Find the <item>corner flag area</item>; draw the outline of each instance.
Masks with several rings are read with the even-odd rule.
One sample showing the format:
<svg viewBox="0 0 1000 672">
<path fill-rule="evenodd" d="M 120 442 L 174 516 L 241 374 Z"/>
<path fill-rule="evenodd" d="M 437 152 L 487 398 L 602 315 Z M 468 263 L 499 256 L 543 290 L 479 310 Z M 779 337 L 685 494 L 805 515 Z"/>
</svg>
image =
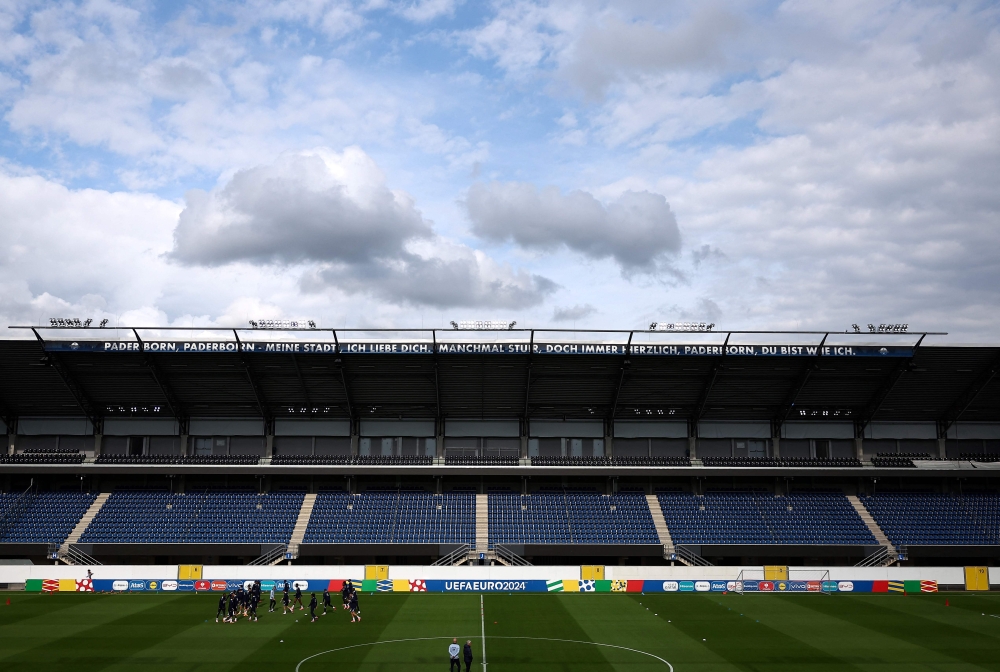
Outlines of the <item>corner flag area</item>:
<svg viewBox="0 0 1000 672">
<path fill-rule="evenodd" d="M 306 611 L 262 614 L 258 622 L 216 623 L 214 595 L 12 594 L 10 605 L 0 605 L 0 663 L 7 672 L 38 672 L 44 670 L 248 671 L 291 672 L 405 670 L 445 670 L 452 638 L 472 643 L 472 670 L 489 672 L 560 670 L 702 671 L 713 670 L 969 670 L 1000 669 L 1000 595 L 929 594 L 900 596 L 880 594 L 627 594 L 455 595 L 370 593 L 360 596 L 364 622 L 352 624 L 342 608 L 311 623 Z"/>
</svg>

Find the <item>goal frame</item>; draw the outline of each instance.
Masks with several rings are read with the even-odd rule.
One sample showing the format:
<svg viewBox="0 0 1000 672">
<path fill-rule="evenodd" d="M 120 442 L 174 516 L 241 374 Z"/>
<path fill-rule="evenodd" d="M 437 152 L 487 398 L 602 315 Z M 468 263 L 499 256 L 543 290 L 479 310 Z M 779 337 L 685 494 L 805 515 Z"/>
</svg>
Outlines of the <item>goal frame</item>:
<svg viewBox="0 0 1000 672">
<path fill-rule="evenodd" d="M 824 594 L 831 596 L 833 592 L 829 568 L 787 567 L 788 578 L 776 580 L 766 579 L 764 568 L 747 568 L 741 569 L 731 591 L 743 596 L 746 592 L 781 593 L 786 592 Z M 763 581 L 770 581 L 773 585 L 772 589 L 763 591 L 756 589 L 746 590 L 747 583 L 759 585 Z M 809 590 L 808 585 L 819 583 L 817 589 Z M 782 591 L 778 586 L 783 583 L 789 587 Z M 800 584 L 806 584 L 807 588 L 804 590 L 800 588 Z M 795 589 L 791 589 L 794 583 Z"/>
</svg>

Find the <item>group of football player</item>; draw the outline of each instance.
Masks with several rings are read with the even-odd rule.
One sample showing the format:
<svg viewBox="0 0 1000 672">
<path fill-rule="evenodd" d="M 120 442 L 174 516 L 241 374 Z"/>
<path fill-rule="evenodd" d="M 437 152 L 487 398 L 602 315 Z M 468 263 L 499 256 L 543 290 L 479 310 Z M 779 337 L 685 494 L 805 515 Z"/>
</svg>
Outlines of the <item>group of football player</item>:
<svg viewBox="0 0 1000 672">
<path fill-rule="evenodd" d="M 222 622 L 231 623 L 236 623 L 240 617 L 245 617 L 251 621 L 258 621 L 257 610 L 261 595 L 261 581 L 256 581 L 248 588 L 241 586 L 236 590 L 220 595 L 216 619 L 217 623 L 222 616 Z"/>
<path fill-rule="evenodd" d="M 216 622 L 232 623 L 236 623 L 240 617 L 245 617 L 250 621 L 257 622 L 257 609 L 261 596 L 261 581 L 256 581 L 248 588 L 241 586 L 233 591 L 220 595 L 216 618 Z M 352 581 L 346 580 L 341 588 L 343 608 L 351 613 L 351 622 L 361 622 L 357 591 Z M 302 601 L 302 592 L 300 584 L 295 586 L 294 599 L 290 598 L 291 588 L 288 581 L 284 581 L 282 591 L 282 614 L 293 613 L 296 609 L 305 610 L 305 606 Z M 324 589 L 323 594 L 323 615 L 333 608 L 329 589 Z M 316 613 L 317 603 L 316 594 L 312 593 L 309 605 L 312 623 L 319 619 Z M 270 590 L 269 612 L 274 612 L 276 607 L 275 590 L 273 584 Z"/>
</svg>

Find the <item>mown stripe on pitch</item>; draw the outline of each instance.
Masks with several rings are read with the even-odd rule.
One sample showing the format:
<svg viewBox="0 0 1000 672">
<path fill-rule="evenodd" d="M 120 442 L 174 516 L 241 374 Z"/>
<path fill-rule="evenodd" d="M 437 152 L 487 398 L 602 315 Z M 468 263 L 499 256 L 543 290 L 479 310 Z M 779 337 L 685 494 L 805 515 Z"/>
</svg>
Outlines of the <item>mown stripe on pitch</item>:
<svg viewBox="0 0 1000 672">
<path fill-rule="evenodd" d="M 655 595 L 658 618 L 672 621 L 672 625 L 713 654 L 726 661 L 735 669 L 798 672 L 802 670 L 829 670 L 839 672 L 861 672 L 862 668 L 856 666 L 847 655 L 834 655 L 767 623 L 766 609 L 780 609 L 780 595 L 694 594 Z M 702 662 L 697 657 L 682 661 L 678 654 L 672 654 L 671 661 L 679 668 L 683 662 L 692 665 Z M 803 623 L 802 628 L 814 628 L 813 624 Z M 652 596 L 645 595 L 643 603 Z M 824 596 L 815 595 L 809 597 L 820 598 Z"/>
<path fill-rule="evenodd" d="M 480 631 L 479 593 L 445 595 L 424 593 L 398 593 L 393 596 L 401 599 L 402 605 L 374 641 L 423 637 L 445 636 L 450 632 L 452 637 L 469 636 Z M 373 646 L 364 651 L 364 656 L 357 665 L 366 670 L 379 669 L 397 669 L 397 665 L 405 665 L 407 661 L 397 659 L 401 655 L 406 656 L 405 649 Z M 447 664 L 447 639 L 436 642 L 422 642 L 414 645 L 417 649 L 428 652 L 430 662 L 442 667 Z M 475 659 L 479 662 L 479 649 L 477 636 Z M 380 595 L 378 600 L 373 600 L 376 608 L 383 601 Z M 352 643 L 366 640 L 355 637 Z"/>
<path fill-rule="evenodd" d="M 907 597 L 889 594 L 836 596 L 843 599 L 819 600 L 812 608 L 819 612 L 829 614 L 865 628 L 873 633 L 877 633 L 878 641 L 886 652 L 885 661 L 902 664 L 945 665 L 963 662 L 978 665 L 983 663 L 988 670 L 996 665 L 996 641 L 969 630 L 918 615 L 903 613 L 887 606 L 887 600 L 922 599 L 917 596 Z M 885 638 L 890 638 L 906 646 L 905 650 L 886 643 Z"/>
<path fill-rule="evenodd" d="M 546 593 L 542 594 L 498 595 L 485 594 L 486 633 L 488 640 L 487 662 L 498 670 L 586 670 L 590 672 L 611 671 L 615 669 L 606 657 L 613 654 L 598 647 L 582 647 L 578 645 L 510 640 L 489 639 L 490 635 L 540 637 L 595 642 L 577 621 L 571 612 L 571 604 L 577 601 L 594 600 L 596 596 L 583 594 Z M 608 613 L 609 622 L 614 619 L 614 613 Z M 612 641 L 606 637 L 599 641 Z"/>
<path fill-rule="evenodd" d="M 95 623 L 96 612 L 90 618 L 80 615 L 82 628 L 62 623 L 56 619 L 46 627 L 37 626 L 40 632 L 59 634 L 3 658 L 6 671 L 24 670 L 34 672 L 45 669 L 71 669 L 75 672 L 86 672 L 102 670 L 154 642 L 190 627 L 188 619 L 178 622 L 173 613 L 163 614 L 163 606 L 191 597 L 154 595 L 146 596 L 97 596 L 73 594 L 78 599 L 99 599 L 103 608 L 109 606 L 115 599 L 120 600 L 124 612 L 114 609 L 115 618 Z M 105 642 L 99 647 L 95 642 Z"/>
</svg>

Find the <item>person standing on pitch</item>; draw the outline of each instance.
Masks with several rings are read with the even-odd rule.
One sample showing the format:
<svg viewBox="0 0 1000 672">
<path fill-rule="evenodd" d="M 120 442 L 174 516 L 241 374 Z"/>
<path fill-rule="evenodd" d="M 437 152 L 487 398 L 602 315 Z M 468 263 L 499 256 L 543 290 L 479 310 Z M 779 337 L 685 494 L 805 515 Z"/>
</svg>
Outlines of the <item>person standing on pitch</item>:
<svg viewBox="0 0 1000 672">
<path fill-rule="evenodd" d="M 452 642 L 448 648 L 450 663 L 449 671 L 455 670 L 461 672 L 461 663 L 459 657 L 461 649 L 457 642 L 457 638 L 453 638 Z"/>
<path fill-rule="evenodd" d="M 300 584 L 296 584 L 295 591 L 295 599 L 293 603 L 293 612 L 295 603 L 299 605 L 299 610 L 304 610 L 305 607 L 302 601 L 302 593 Z"/>
<path fill-rule="evenodd" d="M 356 591 L 352 591 L 350 601 L 349 607 L 352 618 L 352 623 L 354 623 L 356 618 L 356 622 L 361 622 L 360 611 L 358 603 L 358 597 Z"/>
<path fill-rule="evenodd" d="M 227 607 L 226 602 L 226 593 L 223 592 L 220 596 L 218 605 L 217 614 L 215 619 L 218 624 L 219 618 L 221 615 L 225 621 Z"/>
<path fill-rule="evenodd" d="M 269 605 L 269 612 L 274 612 L 276 605 L 276 597 L 275 588 L 272 583 L 270 590 L 269 597 L 270 600 Z"/>
<path fill-rule="evenodd" d="M 294 606 L 290 605 L 289 590 L 289 586 L 287 582 L 285 582 L 283 592 L 282 603 L 283 601 L 283 616 L 290 610 L 294 611 Z"/>
<path fill-rule="evenodd" d="M 327 609 L 332 608 L 331 595 L 330 597 L 329 586 L 323 590 L 323 615 L 327 615 Z"/>
<path fill-rule="evenodd" d="M 463 654 L 465 665 L 466 672 L 470 672 L 470 668 L 473 661 L 473 657 L 472 644 L 471 640 L 467 640 L 467 641 L 463 648 Z"/>
<path fill-rule="evenodd" d="M 311 599 L 309 603 L 309 606 L 311 618 L 311 622 L 315 622 L 318 618 L 316 614 L 317 600 L 315 592 L 311 593 Z"/>
</svg>

